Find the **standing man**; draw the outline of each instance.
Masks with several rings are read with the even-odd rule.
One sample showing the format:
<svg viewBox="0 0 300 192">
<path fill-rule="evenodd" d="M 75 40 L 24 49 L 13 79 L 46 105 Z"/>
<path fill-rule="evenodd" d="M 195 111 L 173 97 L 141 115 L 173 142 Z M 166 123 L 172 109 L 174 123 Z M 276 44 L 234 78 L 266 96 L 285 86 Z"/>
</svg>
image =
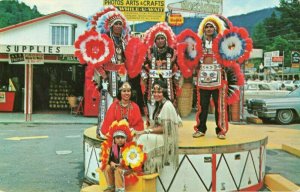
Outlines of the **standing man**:
<svg viewBox="0 0 300 192">
<path fill-rule="evenodd" d="M 151 89 L 155 79 L 161 78 L 167 85 L 167 89 L 168 97 L 173 103 L 176 108 L 176 95 L 179 91 L 181 86 L 180 83 L 183 79 L 177 65 L 176 60 L 176 55 L 175 51 L 172 47 L 175 43 L 175 35 L 170 27 L 165 23 L 158 23 L 147 31 L 146 30 L 145 37 L 145 42 L 149 47 L 148 51 L 142 72 L 141 76 L 145 87 L 145 91 L 144 98 L 147 104 L 148 113 L 148 117 L 152 118 L 153 112 L 155 107 L 154 105 L 155 101 Z"/>
<path fill-rule="evenodd" d="M 97 31 L 108 36 L 112 40 L 113 44 L 111 43 L 105 44 L 105 47 L 113 47 L 114 53 L 109 62 L 107 62 L 102 65 L 95 68 L 96 77 L 97 81 L 96 82 L 98 86 L 100 92 L 99 113 L 98 118 L 97 135 L 100 136 L 101 131 L 102 123 L 105 117 L 107 110 L 112 103 L 117 97 L 119 91 L 120 85 L 128 80 L 133 86 L 132 93 L 135 101 L 142 101 L 142 95 L 140 86 L 139 82 L 140 76 L 129 78 L 128 74 L 130 69 L 127 68 L 126 63 L 129 59 L 126 59 L 126 49 L 128 48 L 130 27 L 129 26 L 124 15 L 113 6 L 107 6 L 93 16 L 90 22 L 91 27 L 95 27 Z M 103 55 L 105 55 L 107 50 L 105 48 Z M 133 61 L 132 60 L 131 63 L 138 64 Z M 141 99 L 137 99 L 138 96 Z"/>
<path fill-rule="evenodd" d="M 208 114 L 208 110 L 210 102 L 211 96 L 213 100 L 215 108 L 215 118 L 216 126 L 215 130 L 218 138 L 220 139 L 224 139 L 226 138 L 225 134 L 227 129 L 227 121 L 226 117 L 227 111 L 227 107 L 225 103 L 226 88 L 223 84 L 224 75 L 224 71 L 221 65 L 217 63 L 212 50 L 213 39 L 217 36 L 218 33 L 222 32 L 222 25 L 215 16 L 209 16 L 206 18 L 204 18 L 200 25 L 199 29 L 200 37 L 202 34 L 203 48 L 203 59 L 200 63 L 197 79 L 197 105 L 198 110 L 196 116 L 197 125 L 195 127 L 195 132 L 193 133 L 193 137 L 196 138 L 204 136 L 207 130 L 207 125 L 206 125 Z"/>
</svg>

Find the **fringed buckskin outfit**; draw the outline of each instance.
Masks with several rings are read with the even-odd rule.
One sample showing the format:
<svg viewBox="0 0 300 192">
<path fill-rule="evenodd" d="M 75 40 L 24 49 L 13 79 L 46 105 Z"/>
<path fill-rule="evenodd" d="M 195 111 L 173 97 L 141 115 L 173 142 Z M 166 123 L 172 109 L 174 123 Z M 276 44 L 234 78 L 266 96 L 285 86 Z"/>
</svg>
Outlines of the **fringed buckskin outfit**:
<svg viewBox="0 0 300 192">
<path fill-rule="evenodd" d="M 143 145 L 143 149 L 147 154 L 147 160 L 144 165 L 144 173 L 152 173 L 159 172 L 166 165 L 172 164 L 176 168 L 178 164 L 178 128 L 182 123 L 181 119 L 177 113 L 171 101 L 165 99 L 159 103 L 154 112 L 153 118 L 150 122 L 150 127 L 154 127 L 160 125 L 163 129 L 163 134 L 154 134 L 150 133 L 141 135 L 136 142 Z"/>
</svg>

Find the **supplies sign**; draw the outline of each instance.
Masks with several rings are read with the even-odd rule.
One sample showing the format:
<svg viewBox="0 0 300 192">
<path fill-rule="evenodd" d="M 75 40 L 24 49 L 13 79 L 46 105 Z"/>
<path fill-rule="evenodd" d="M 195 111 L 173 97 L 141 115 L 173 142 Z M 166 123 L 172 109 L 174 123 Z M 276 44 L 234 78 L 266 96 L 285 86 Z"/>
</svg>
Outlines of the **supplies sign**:
<svg viewBox="0 0 300 192">
<path fill-rule="evenodd" d="M 128 21 L 156 21 L 161 22 L 165 21 L 165 0 L 103 0 L 103 5 L 105 6 L 109 5 L 113 5 L 119 10 L 123 13 Z"/>
</svg>

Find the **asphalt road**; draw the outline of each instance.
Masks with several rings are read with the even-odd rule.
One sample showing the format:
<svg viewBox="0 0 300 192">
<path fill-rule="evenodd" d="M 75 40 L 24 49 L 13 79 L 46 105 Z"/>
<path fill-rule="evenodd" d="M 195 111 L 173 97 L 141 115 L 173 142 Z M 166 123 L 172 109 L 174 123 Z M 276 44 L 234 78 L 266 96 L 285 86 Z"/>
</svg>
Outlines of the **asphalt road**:
<svg viewBox="0 0 300 192">
<path fill-rule="evenodd" d="M 84 177 L 83 150 L 83 133 L 85 129 L 94 125 L 90 124 L 0 124 L 0 192 L 79 192 L 82 186 Z M 288 179 L 299 185 L 300 183 L 300 175 L 299 158 L 296 157 L 280 150 L 267 150 L 267 158 L 266 173 L 277 173 L 281 174 Z M 300 124 L 293 124 L 284 127 L 298 129 Z M 274 126 L 274 124 L 262 126 Z M 258 128 L 263 125 L 257 125 Z M 266 188 L 261 191 L 267 191 Z"/>
<path fill-rule="evenodd" d="M 34 124 L 30 125 L 26 124 L 0 124 L 0 191 L 7 192 L 75 192 L 80 191 L 83 181 L 84 168 L 83 161 L 83 130 L 91 126 L 86 124 L 49 125 L 41 124 Z M 21 140 L 5 140 L 14 137 L 20 137 Z M 35 138 L 39 136 L 49 136 L 45 138 Z"/>
</svg>

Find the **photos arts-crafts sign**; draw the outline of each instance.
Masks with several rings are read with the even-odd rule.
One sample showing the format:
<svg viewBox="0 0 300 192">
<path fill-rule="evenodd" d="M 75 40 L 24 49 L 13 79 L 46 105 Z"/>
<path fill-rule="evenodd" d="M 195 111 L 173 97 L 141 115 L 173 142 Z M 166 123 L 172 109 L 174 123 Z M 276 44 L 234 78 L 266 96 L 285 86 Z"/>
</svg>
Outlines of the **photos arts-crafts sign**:
<svg viewBox="0 0 300 192">
<path fill-rule="evenodd" d="M 104 6 L 113 5 L 119 10 L 123 13 L 128 21 L 154 21 L 161 22 L 165 21 L 165 0 L 103 0 L 103 4 Z"/>
</svg>

